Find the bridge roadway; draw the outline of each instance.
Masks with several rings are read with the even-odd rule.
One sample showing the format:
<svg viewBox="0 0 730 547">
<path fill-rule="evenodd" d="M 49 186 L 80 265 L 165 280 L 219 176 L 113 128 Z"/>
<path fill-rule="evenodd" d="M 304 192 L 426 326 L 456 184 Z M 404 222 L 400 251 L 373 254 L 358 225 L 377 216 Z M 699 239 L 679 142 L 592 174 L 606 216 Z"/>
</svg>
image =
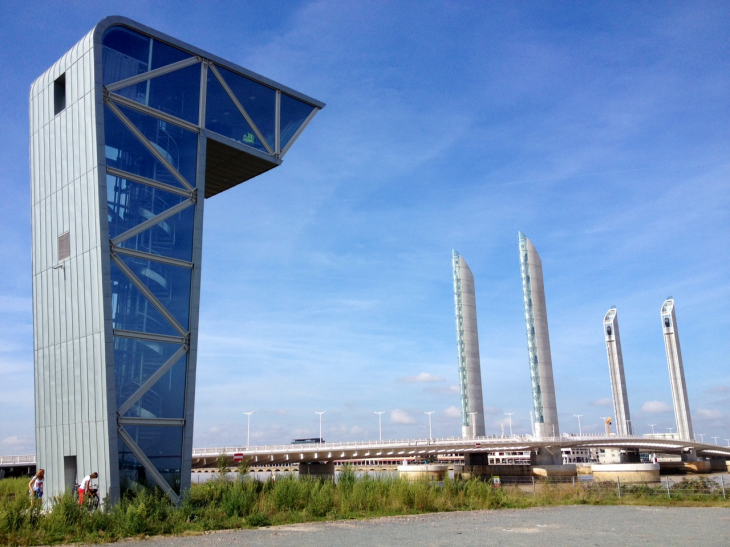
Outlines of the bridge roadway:
<svg viewBox="0 0 730 547">
<path fill-rule="evenodd" d="M 457 437 L 446 438 L 306 444 L 271 445 L 244 447 L 201 448 L 193 450 L 193 468 L 213 467 L 218 456 L 224 455 L 231 458 L 237 453 L 253 465 L 266 465 L 288 463 L 308 463 L 320 461 L 371 459 L 392 459 L 435 456 L 449 454 L 484 453 L 506 451 L 526 451 L 544 447 L 565 448 L 607 448 L 665 454 L 678 454 L 693 448 L 697 456 L 730 458 L 730 448 L 684 440 L 627 436 L 623 437 L 600 435 L 566 436 L 551 438 L 538 438 L 516 435 L 512 437 L 483 437 L 468 439 Z"/>
<path fill-rule="evenodd" d="M 730 448 L 684 440 L 627 436 L 587 435 L 537 439 L 531 436 L 464 438 L 457 437 L 445 438 L 375 441 L 288 445 L 271 445 L 244 447 L 199 448 L 193 450 L 193 468 L 202 468 L 215 466 L 216 459 L 221 455 L 233 458 L 234 454 L 240 454 L 253 465 L 288 463 L 309 463 L 318 461 L 371 459 L 393 459 L 436 456 L 440 454 L 484 453 L 506 451 L 526 451 L 544 447 L 577 448 L 605 448 L 635 450 L 643 452 L 666 454 L 680 454 L 687 449 L 694 449 L 698 457 L 717 457 L 730 459 Z M 0 456 L 0 468 L 21 467 L 35 468 L 36 460 L 35 455 Z"/>
</svg>

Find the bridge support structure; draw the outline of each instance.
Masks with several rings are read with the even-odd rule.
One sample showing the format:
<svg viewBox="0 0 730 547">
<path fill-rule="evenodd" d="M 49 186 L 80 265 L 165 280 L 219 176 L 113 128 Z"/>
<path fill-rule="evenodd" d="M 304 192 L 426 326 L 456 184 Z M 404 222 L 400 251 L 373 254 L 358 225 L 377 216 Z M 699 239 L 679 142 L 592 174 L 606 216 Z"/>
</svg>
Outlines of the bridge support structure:
<svg viewBox="0 0 730 547">
<path fill-rule="evenodd" d="M 323 478 L 334 479 L 335 475 L 335 468 L 333 460 L 328 462 L 300 463 L 298 469 L 300 477 L 307 476 L 314 478 Z"/>
</svg>

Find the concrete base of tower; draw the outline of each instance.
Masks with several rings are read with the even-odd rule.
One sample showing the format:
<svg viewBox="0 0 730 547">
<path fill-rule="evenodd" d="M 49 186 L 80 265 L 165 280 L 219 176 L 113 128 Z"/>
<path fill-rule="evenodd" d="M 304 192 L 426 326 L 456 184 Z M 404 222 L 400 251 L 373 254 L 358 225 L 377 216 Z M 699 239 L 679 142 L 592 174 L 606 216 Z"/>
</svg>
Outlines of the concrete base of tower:
<svg viewBox="0 0 730 547">
<path fill-rule="evenodd" d="M 724 471 L 722 472 L 730 471 L 730 463 L 723 457 L 712 457 L 709 459 L 712 472 L 713 471 Z"/>
<path fill-rule="evenodd" d="M 695 450 L 690 448 L 690 449 L 684 449 L 681 456 L 682 462 L 695 462 L 699 459 L 698 458 Z"/>
<path fill-rule="evenodd" d="M 299 477 L 308 476 L 319 478 L 330 478 L 334 479 L 335 475 L 335 469 L 334 462 L 315 462 L 311 463 L 299 463 Z"/>
<path fill-rule="evenodd" d="M 562 452 L 560 446 L 547 446 L 534 449 L 531 453 L 531 466 L 558 466 L 563 464 Z"/>
<path fill-rule="evenodd" d="M 674 461 L 668 462 L 660 462 L 661 472 L 663 474 L 702 474 L 711 472 L 711 463 L 708 461 L 696 461 L 692 462 Z"/>
<path fill-rule="evenodd" d="M 445 477 L 448 472 L 449 464 L 416 464 L 414 465 L 401 465 L 397 466 L 399 476 L 411 480 L 417 480 L 426 479 L 440 481 L 444 480 Z"/>
<path fill-rule="evenodd" d="M 618 464 L 596 464 L 592 465 L 592 472 L 594 481 L 611 482 L 615 483 L 619 481 L 623 484 L 632 483 L 657 482 L 660 481 L 660 465 L 657 463 L 622 463 Z"/>
<path fill-rule="evenodd" d="M 577 468 L 575 464 L 561 464 L 557 465 L 534 465 L 530 466 L 532 475 L 538 477 L 543 477 L 547 478 L 552 477 L 573 477 L 577 476 Z"/>
</svg>

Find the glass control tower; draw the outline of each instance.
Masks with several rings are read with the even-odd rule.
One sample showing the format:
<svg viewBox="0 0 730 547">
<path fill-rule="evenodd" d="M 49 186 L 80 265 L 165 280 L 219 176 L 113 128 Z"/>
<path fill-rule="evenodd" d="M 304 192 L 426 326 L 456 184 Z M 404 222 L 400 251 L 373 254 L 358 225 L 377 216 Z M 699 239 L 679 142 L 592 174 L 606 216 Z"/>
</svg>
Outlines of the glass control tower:
<svg viewBox="0 0 730 547">
<path fill-rule="evenodd" d="M 76 479 L 98 470 L 100 494 L 115 501 L 123 490 L 154 486 L 176 501 L 190 483 L 193 429 L 204 201 L 280 165 L 285 154 L 324 104 L 227 61 L 123 17 L 106 18 L 31 85 L 30 97 L 34 342 L 37 463 L 47 471 L 47 493 L 52 496 L 70 488 Z"/>
</svg>

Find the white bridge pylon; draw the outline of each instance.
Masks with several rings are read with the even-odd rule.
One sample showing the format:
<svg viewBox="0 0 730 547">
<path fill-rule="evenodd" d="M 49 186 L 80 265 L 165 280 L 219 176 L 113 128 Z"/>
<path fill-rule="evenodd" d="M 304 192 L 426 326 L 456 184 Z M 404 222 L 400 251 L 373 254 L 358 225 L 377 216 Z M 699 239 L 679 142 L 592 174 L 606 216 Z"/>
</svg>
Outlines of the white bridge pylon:
<svg viewBox="0 0 730 547">
<path fill-rule="evenodd" d="M 193 450 L 193 467 L 211 466 L 220 455 L 232 458 L 236 455 L 254 465 L 263 465 L 289 463 L 308 463 L 320 461 L 340 461 L 366 459 L 396 459 L 418 457 L 431 457 L 448 454 L 485 453 L 504 451 L 524 451 L 547 447 L 562 448 L 610 448 L 624 450 L 637 450 L 650 453 L 677 454 L 693 449 L 697 456 L 714 457 L 730 457 L 730 448 L 678 439 L 648 438 L 637 436 L 616 436 L 593 435 L 589 436 L 566 436 L 540 439 L 530 436 L 464 438 L 460 437 L 387 441 L 365 441 L 334 443 L 273 445 L 242 447 L 201 448 Z"/>
</svg>

